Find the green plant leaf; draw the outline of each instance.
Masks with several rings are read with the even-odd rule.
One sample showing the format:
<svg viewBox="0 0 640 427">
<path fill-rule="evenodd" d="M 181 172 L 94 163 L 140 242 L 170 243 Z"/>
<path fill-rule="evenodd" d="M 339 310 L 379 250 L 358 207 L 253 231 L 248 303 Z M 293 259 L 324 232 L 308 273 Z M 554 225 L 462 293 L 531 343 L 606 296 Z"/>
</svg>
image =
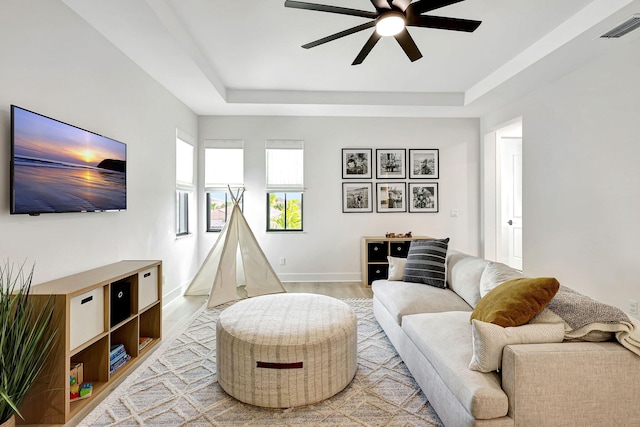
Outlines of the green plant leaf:
<svg viewBox="0 0 640 427">
<path fill-rule="evenodd" d="M 33 276 L 33 266 L 27 275 L 24 270 L 24 263 L 18 266 L 16 272 L 14 265 L 6 261 L 0 268 L 0 408 L 0 423 L 7 420 L 15 413 L 24 419 L 18 409 L 26 395 L 42 371 L 45 362 L 53 345 L 56 334 L 52 327 L 55 301 L 51 296 L 41 304 L 36 304 L 30 293 Z"/>
</svg>

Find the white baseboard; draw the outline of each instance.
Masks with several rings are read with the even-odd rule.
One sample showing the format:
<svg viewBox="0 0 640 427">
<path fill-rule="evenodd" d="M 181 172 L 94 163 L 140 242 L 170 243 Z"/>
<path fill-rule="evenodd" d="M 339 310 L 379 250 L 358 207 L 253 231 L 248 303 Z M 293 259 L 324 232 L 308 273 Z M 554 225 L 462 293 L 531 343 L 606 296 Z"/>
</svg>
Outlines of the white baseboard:
<svg viewBox="0 0 640 427">
<path fill-rule="evenodd" d="M 362 278 L 360 273 L 280 273 L 278 276 L 282 282 L 361 282 Z"/>
<path fill-rule="evenodd" d="M 166 294 L 163 295 L 163 308 L 165 308 L 179 297 L 182 296 L 191 282 L 192 281 L 187 281 Z"/>
</svg>

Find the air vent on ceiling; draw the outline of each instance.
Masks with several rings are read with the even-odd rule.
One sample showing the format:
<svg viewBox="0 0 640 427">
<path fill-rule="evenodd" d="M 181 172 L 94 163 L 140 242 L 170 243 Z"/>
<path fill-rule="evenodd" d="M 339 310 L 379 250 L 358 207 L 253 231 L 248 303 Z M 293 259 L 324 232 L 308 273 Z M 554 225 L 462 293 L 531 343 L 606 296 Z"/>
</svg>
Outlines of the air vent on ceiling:
<svg viewBox="0 0 640 427">
<path fill-rule="evenodd" d="M 629 19 L 611 30 L 600 36 L 600 38 L 619 38 L 640 27 L 640 14 L 635 14 Z"/>
</svg>

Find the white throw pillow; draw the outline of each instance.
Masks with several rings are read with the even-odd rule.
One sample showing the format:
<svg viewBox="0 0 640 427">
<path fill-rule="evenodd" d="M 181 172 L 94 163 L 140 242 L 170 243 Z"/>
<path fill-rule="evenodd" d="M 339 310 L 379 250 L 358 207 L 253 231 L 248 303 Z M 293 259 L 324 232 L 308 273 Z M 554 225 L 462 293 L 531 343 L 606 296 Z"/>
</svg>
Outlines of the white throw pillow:
<svg viewBox="0 0 640 427">
<path fill-rule="evenodd" d="M 487 372 L 498 371 L 501 367 L 503 350 L 506 345 L 517 344 L 552 343 L 558 343 L 563 341 L 565 332 L 563 323 L 527 324 L 521 326 L 504 328 L 498 325 L 472 319 L 472 335 L 473 353 L 469 368 L 474 371 Z"/>
<path fill-rule="evenodd" d="M 480 293 L 481 299 L 490 291 L 497 286 L 509 280 L 524 277 L 521 271 L 504 264 L 495 262 L 489 262 L 485 267 L 480 279 Z"/>
<path fill-rule="evenodd" d="M 404 273 L 406 262 L 406 258 L 403 258 L 387 256 L 388 262 L 389 262 L 388 279 L 390 281 L 402 281 L 404 278 Z"/>
</svg>

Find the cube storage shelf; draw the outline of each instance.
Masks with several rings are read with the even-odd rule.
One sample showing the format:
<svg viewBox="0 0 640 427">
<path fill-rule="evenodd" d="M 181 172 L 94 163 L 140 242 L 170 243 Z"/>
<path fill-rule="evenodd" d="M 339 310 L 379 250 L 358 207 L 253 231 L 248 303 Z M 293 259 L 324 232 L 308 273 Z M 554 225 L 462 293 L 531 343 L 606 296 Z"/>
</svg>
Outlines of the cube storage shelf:
<svg viewBox="0 0 640 427">
<path fill-rule="evenodd" d="M 388 277 L 388 273 L 389 265 L 387 256 L 406 258 L 412 240 L 420 240 L 431 239 L 431 237 L 419 236 L 398 238 L 376 237 L 361 237 L 361 265 L 362 282 L 370 287 L 374 280 L 385 279 Z"/>
<path fill-rule="evenodd" d="M 18 424 L 65 424 L 112 384 L 117 379 L 137 365 L 162 339 L 162 262 L 126 260 L 33 286 L 31 290 L 33 304 L 41 305 L 50 297 L 55 299 L 54 321 L 52 327 L 56 334 L 54 346 L 40 377 L 21 405 L 20 410 L 26 419 L 15 418 Z M 74 363 L 83 363 L 83 382 L 93 382 L 92 396 L 70 402 L 69 366 Z M 114 344 L 123 344 L 131 359 L 114 372 L 110 372 L 110 347 Z M 138 342 L 141 337 L 152 337 L 152 341 L 140 351 Z"/>
</svg>

